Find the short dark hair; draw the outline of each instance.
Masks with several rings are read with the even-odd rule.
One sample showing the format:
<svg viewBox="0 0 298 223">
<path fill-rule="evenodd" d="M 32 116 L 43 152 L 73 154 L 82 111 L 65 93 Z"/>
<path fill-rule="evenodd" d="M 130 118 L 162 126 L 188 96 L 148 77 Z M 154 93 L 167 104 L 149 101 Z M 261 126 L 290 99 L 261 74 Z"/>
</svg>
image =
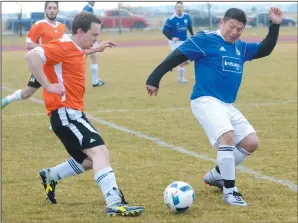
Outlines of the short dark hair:
<svg viewBox="0 0 298 223">
<path fill-rule="evenodd" d="M 230 19 L 234 19 L 238 21 L 243 23 L 245 26 L 247 22 L 246 14 L 241 9 L 235 8 L 231 8 L 227 10 L 225 14 L 223 19 L 224 21 L 228 21 Z"/>
<path fill-rule="evenodd" d="M 91 28 L 91 24 L 94 23 L 102 24 L 102 20 L 99 17 L 92 13 L 88 12 L 80 12 L 82 13 L 78 13 L 73 19 L 72 24 L 72 34 L 77 34 L 77 30 L 81 28 L 84 32 L 86 32 Z"/>
<path fill-rule="evenodd" d="M 46 1 L 45 4 L 45 8 L 44 8 L 46 11 L 46 7 L 47 8 L 49 3 L 54 3 L 58 6 L 56 7 L 59 8 L 59 2 L 57 1 Z"/>
<path fill-rule="evenodd" d="M 182 4 L 183 6 L 183 2 L 181 1 L 177 1 L 175 5 L 175 8 L 178 4 Z"/>
</svg>

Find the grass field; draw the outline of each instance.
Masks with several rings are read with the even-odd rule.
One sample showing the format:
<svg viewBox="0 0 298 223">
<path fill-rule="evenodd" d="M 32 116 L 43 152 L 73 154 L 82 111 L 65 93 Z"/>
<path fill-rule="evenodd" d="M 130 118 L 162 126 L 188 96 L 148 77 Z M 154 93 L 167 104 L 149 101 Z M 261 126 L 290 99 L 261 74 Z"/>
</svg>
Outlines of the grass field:
<svg viewBox="0 0 298 223">
<path fill-rule="evenodd" d="M 99 57 L 100 76 L 106 81 L 106 85 L 98 88 L 91 88 L 91 77 L 89 69 L 86 83 L 85 108 L 87 113 L 92 116 L 91 121 L 101 133 L 111 153 L 111 161 L 120 187 L 131 204 L 141 204 L 145 206 L 145 214 L 137 218 L 109 218 L 104 216 L 104 201 L 100 191 L 93 179 L 93 175 L 91 171 L 79 176 L 66 179 L 58 183 L 56 193 L 58 205 L 50 205 L 45 201 L 43 190 L 36 172 L 42 168 L 54 166 L 69 158 L 60 141 L 48 130 L 49 122 L 43 106 L 33 101 L 17 102 L 2 110 L 2 223 L 58 223 L 82 222 L 86 223 L 101 222 L 142 222 L 146 223 L 185 222 L 217 222 L 269 222 L 297 222 L 297 187 L 296 191 L 278 183 L 277 179 L 297 185 L 297 44 L 298 43 L 279 43 L 270 57 L 246 63 L 243 81 L 236 104 L 257 130 L 261 145 L 260 149 L 245 162 L 243 166 L 271 179 L 257 179 L 255 174 L 250 174 L 237 171 L 237 185 L 249 207 L 230 207 L 223 202 L 222 195 L 218 190 L 208 187 L 201 181 L 206 172 L 214 166 L 214 162 L 197 158 L 174 150 L 177 146 L 210 158 L 216 158 L 216 151 L 211 149 L 206 135 L 191 113 L 189 97 L 194 81 L 192 64 L 187 67 L 186 73 L 190 83 L 186 85 L 178 85 L 177 80 L 177 71 L 167 74 L 162 81 L 158 97 L 149 97 L 145 89 L 145 80 L 153 69 L 169 52 L 168 46 L 121 48 L 109 49 Z M 5 96 L 11 92 L 7 89 L 20 89 L 28 82 L 29 70 L 24 60 L 24 52 L 15 51 L 2 53 L 2 95 Z M 176 180 L 187 181 L 195 190 L 197 198 L 192 208 L 187 213 L 176 215 L 169 213 L 163 201 L 163 192 L 167 185 Z M 157 32 L 141 33 L 126 33 L 123 37 L 114 36 L 118 41 L 148 40 L 152 38 L 163 39 Z M 24 40 L 4 37 L 3 45 L 22 45 Z M 286 28 L 281 30 L 282 35 L 295 35 L 296 30 Z M 267 30 L 255 30 L 256 35 L 264 35 Z M 101 39 L 109 39 L 113 34 L 104 34 Z M 42 99 L 40 90 L 34 97 L 38 99 Z M 251 35 L 248 28 L 246 35 Z"/>
</svg>

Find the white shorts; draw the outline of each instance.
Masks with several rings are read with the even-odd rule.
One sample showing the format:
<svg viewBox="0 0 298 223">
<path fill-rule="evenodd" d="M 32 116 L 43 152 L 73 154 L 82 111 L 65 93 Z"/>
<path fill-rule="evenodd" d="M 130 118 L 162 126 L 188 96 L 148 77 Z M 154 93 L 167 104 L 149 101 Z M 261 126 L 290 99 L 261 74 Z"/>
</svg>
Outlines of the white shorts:
<svg viewBox="0 0 298 223">
<path fill-rule="evenodd" d="M 203 128 L 208 136 L 209 140 L 211 144 L 214 148 L 218 148 L 218 140 L 220 136 L 229 131 L 234 130 L 234 135 L 235 145 L 242 141 L 245 137 L 255 132 L 255 130 L 252 126 L 242 114 L 242 113 L 231 104 L 225 103 L 213 97 L 207 96 L 203 96 L 191 101 L 192 112 Z"/>
<path fill-rule="evenodd" d="M 179 41 L 175 42 L 171 40 L 169 40 L 169 44 L 172 51 L 173 51 L 178 47 L 186 41 Z"/>
</svg>

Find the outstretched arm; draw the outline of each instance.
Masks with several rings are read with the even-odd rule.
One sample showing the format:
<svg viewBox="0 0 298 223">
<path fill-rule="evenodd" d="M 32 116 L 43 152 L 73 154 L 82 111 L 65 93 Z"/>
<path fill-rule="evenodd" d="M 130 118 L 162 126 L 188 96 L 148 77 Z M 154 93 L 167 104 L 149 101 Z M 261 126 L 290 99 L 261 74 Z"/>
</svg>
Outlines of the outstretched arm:
<svg viewBox="0 0 298 223">
<path fill-rule="evenodd" d="M 256 59 L 268 56 L 269 55 L 270 55 L 274 48 L 276 44 L 278 39 L 279 31 L 280 24 L 282 20 L 282 11 L 278 8 L 270 8 L 269 13 L 270 23 L 269 27 L 269 31 L 267 35 L 264 39 L 260 44 L 260 46 L 256 54 L 252 59 Z"/>
<path fill-rule="evenodd" d="M 177 49 L 176 49 L 163 60 L 154 70 L 149 76 L 146 82 L 146 84 L 157 88 L 159 87 L 159 83 L 162 77 L 169 71 L 180 64 L 188 60 L 188 58 Z"/>
</svg>

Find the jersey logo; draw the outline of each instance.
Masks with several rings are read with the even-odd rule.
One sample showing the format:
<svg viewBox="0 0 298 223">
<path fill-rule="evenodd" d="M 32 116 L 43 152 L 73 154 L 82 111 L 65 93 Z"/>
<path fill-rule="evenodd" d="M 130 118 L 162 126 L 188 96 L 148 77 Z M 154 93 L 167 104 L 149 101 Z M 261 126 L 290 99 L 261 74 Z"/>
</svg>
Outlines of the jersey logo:
<svg viewBox="0 0 298 223">
<path fill-rule="evenodd" d="M 220 51 L 226 51 L 226 49 L 222 46 L 220 49 Z"/>
<path fill-rule="evenodd" d="M 240 54 L 240 51 L 236 48 L 236 53 L 239 57 Z"/>
<path fill-rule="evenodd" d="M 188 20 L 186 19 L 184 19 L 184 23 L 188 23 Z"/>
<path fill-rule="evenodd" d="M 238 58 L 231 57 L 225 56 L 223 56 L 222 59 L 222 63 L 223 71 L 238 73 L 242 73 L 242 64 L 240 59 Z"/>
</svg>

